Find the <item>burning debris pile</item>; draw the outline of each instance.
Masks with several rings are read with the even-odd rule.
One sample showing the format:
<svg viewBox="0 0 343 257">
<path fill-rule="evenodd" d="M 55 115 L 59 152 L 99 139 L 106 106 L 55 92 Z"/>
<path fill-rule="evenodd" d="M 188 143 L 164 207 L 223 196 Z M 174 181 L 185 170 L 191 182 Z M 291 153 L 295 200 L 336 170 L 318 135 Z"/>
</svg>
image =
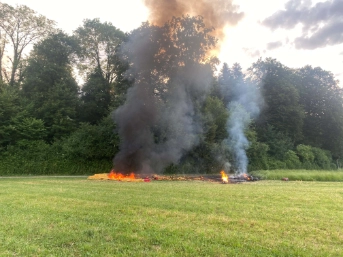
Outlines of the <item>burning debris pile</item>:
<svg viewBox="0 0 343 257">
<path fill-rule="evenodd" d="M 163 181 L 198 181 L 213 182 L 217 183 L 220 182 L 224 184 L 248 182 L 257 181 L 258 179 L 249 175 L 245 174 L 236 176 L 229 176 L 223 171 L 220 172 L 221 176 L 217 175 L 169 175 L 157 175 L 155 174 L 150 176 L 146 176 L 145 178 L 136 177 L 134 173 L 128 175 L 124 175 L 120 173 L 116 173 L 113 169 L 110 173 L 105 173 L 97 174 L 88 177 L 88 180 L 108 180 L 126 182 L 140 182 Z"/>
<path fill-rule="evenodd" d="M 233 183 L 250 182 L 257 181 L 260 180 L 256 177 L 254 177 L 245 173 L 243 174 L 236 175 L 232 175 L 228 176 L 224 171 L 221 171 L 221 177 L 222 183 L 226 184 L 229 183 Z"/>
<path fill-rule="evenodd" d="M 89 176 L 88 179 L 89 180 L 111 180 L 127 182 L 150 182 L 150 179 L 148 178 L 142 178 L 136 177 L 134 173 L 130 173 L 129 175 L 123 175 L 122 173 L 118 173 L 113 170 L 112 169 L 110 173 L 106 173 L 94 174 L 93 176 Z"/>
</svg>

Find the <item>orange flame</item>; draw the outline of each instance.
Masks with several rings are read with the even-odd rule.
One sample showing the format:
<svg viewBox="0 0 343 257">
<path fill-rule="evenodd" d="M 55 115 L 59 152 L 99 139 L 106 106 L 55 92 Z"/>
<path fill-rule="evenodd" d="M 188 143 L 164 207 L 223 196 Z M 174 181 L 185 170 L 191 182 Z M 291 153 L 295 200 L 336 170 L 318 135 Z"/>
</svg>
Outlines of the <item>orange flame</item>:
<svg viewBox="0 0 343 257">
<path fill-rule="evenodd" d="M 221 178 L 223 183 L 228 183 L 229 181 L 227 174 L 223 171 L 219 172 L 221 173 Z"/>
<path fill-rule="evenodd" d="M 247 174 L 243 174 L 243 177 L 247 180 L 248 180 L 249 182 L 250 178 Z"/>
<path fill-rule="evenodd" d="M 134 181 L 135 177 L 134 173 L 130 173 L 130 175 L 126 175 L 126 176 L 120 173 L 116 173 L 114 170 L 110 170 L 112 171 L 108 174 L 108 178 L 111 180 L 118 180 L 129 179 L 133 179 Z"/>
</svg>

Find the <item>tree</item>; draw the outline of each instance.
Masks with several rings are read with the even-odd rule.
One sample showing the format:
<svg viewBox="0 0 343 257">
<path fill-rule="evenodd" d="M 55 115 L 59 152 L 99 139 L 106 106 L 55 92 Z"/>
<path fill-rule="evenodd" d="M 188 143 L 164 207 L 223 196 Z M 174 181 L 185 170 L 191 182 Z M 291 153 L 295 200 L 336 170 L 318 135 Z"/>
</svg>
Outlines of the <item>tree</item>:
<svg viewBox="0 0 343 257">
<path fill-rule="evenodd" d="M 29 115 L 29 113 L 25 109 L 19 96 L 17 88 L 5 87 L 0 89 L 0 147 L 5 147 L 9 145 L 13 145 L 22 140 L 42 140 L 45 136 L 45 130 L 44 125 L 42 120 L 36 119 Z"/>
<path fill-rule="evenodd" d="M 239 63 L 234 63 L 232 67 L 230 68 L 227 63 L 224 63 L 218 77 L 218 83 L 221 90 L 221 94 L 225 103 L 225 105 L 228 105 L 233 99 L 237 90 L 237 88 L 242 87 L 242 84 L 246 83 L 246 80 L 245 75 L 242 70 L 242 68 Z"/>
<path fill-rule="evenodd" d="M 301 98 L 301 103 L 304 107 L 305 112 L 304 127 L 303 133 L 306 134 L 303 143 L 309 145 L 322 148 L 331 151 L 334 157 L 337 158 L 343 157 L 343 147 L 341 143 L 343 140 L 343 90 L 339 87 L 338 82 L 334 77 L 333 74 L 318 67 L 314 68 L 309 65 L 297 70 L 298 79 L 297 83 Z"/>
<path fill-rule="evenodd" d="M 0 83 L 3 83 L 3 61 L 5 54 L 5 48 L 7 41 L 6 34 L 0 27 Z"/>
<path fill-rule="evenodd" d="M 63 151 L 67 156 L 74 159 L 89 160 L 99 160 L 103 159 L 110 160 L 112 159 L 114 154 L 118 151 L 119 140 L 118 135 L 114 133 L 115 125 L 110 116 L 108 116 L 103 119 L 96 125 L 92 125 L 88 123 L 81 123 L 79 128 L 75 131 L 68 137 L 62 141 L 62 145 Z"/>
<path fill-rule="evenodd" d="M 291 138 L 283 133 L 282 131 L 274 129 L 274 127 L 270 125 L 267 125 L 263 130 L 263 134 L 262 132 L 259 136 L 259 140 L 265 143 L 269 146 L 268 153 L 271 157 L 280 160 L 284 160 L 286 157 L 286 153 L 294 148 L 294 143 Z"/>
<path fill-rule="evenodd" d="M 268 162 L 268 156 L 269 146 L 265 143 L 259 142 L 257 138 L 257 134 L 254 127 L 250 126 L 246 133 L 250 143 L 249 147 L 247 150 L 247 155 L 249 160 L 249 164 L 248 169 L 250 171 L 266 169 L 269 169 Z"/>
<path fill-rule="evenodd" d="M 265 60 L 260 59 L 249 68 L 249 72 L 250 78 L 260 84 L 265 103 L 265 106 L 257 122 L 257 128 L 258 134 L 264 134 L 270 125 L 276 130 L 291 138 L 293 143 L 297 142 L 302 139 L 302 130 L 304 115 L 304 110 L 300 103 L 299 91 L 295 85 L 294 78 L 294 72 L 290 69 L 274 59 L 268 58 Z"/>
<path fill-rule="evenodd" d="M 218 78 L 218 83 L 220 91 L 221 91 L 220 94 L 222 97 L 225 104 L 226 107 L 232 99 L 233 95 L 232 88 L 235 83 L 232 75 L 232 71 L 230 67 L 229 67 L 227 63 L 224 63 L 222 68 L 220 71 Z"/>
<path fill-rule="evenodd" d="M 94 72 L 89 75 L 86 82 L 82 88 L 81 102 L 80 111 L 81 121 L 86 122 L 93 124 L 97 123 L 104 117 L 109 115 L 111 102 L 113 97 L 113 93 L 111 91 L 111 87 L 107 80 L 104 79 L 100 71 L 97 68 Z"/>
<path fill-rule="evenodd" d="M 74 36 L 79 45 L 77 53 L 80 62 L 78 66 L 81 72 L 85 74 L 86 82 L 82 88 L 82 95 L 81 99 L 83 104 L 81 111 L 81 120 L 90 122 L 95 124 L 108 114 L 110 110 L 117 107 L 124 102 L 126 90 L 131 84 L 124 75 L 129 66 L 119 53 L 121 43 L 126 40 L 126 35 L 110 23 L 107 22 L 101 23 L 99 19 L 85 19 L 82 25 L 74 31 Z"/>
<path fill-rule="evenodd" d="M 228 116 L 228 112 L 223 102 L 219 98 L 212 96 L 208 96 L 201 110 L 203 119 L 203 129 L 205 133 L 202 136 L 200 143 L 195 148 L 188 152 L 186 158 L 184 158 L 181 167 L 186 167 L 188 173 L 196 172 L 209 173 L 216 173 L 223 169 L 224 163 L 230 160 L 229 151 L 222 142 L 227 136 L 226 124 Z M 188 163 L 193 163 L 192 167 L 188 167 Z"/>
<path fill-rule="evenodd" d="M 36 42 L 49 34 L 53 29 L 55 22 L 50 20 L 43 16 L 36 13 L 35 11 L 24 5 L 20 5 L 15 8 L 9 5 L 4 3 L 0 3 L 0 27 L 6 35 L 13 48 L 13 56 L 8 58 L 12 66 L 9 77 L 7 76 L 9 83 L 12 87 L 17 80 L 17 72 L 22 60 L 24 50 L 28 45 Z"/>
<path fill-rule="evenodd" d="M 76 121 L 76 111 L 78 104 L 78 86 L 73 76 L 71 62 L 70 58 L 73 53 L 75 41 L 70 37 L 60 32 L 60 33 L 52 35 L 35 46 L 28 61 L 28 65 L 25 71 L 25 75 L 22 90 L 22 96 L 27 99 L 32 104 L 31 111 L 32 115 L 37 118 L 43 120 L 48 133 L 48 141 L 50 142 L 63 136 L 68 134 L 75 129 Z"/>
<path fill-rule="evenodd" d="M 8 130 L 8 127 L 12 124 L 11 119 L 17 115 L 20 111 L 18 92 L 12 88 L 4 87 L 5 88 L 0 88 L 0 146 L 3 146 L 9 143 L 11 139 L 10 138 L 10 134 Z"/>
<path fill-rule="evenodd" d="M 117 70 L 119 69 L 120 61 L 117 54 L 118 50 L 118 46 L 122 43 L 125 38 L 125 34 L 110 23 L 107 22 L 101 23 L 99 19 L 85 19 L 82 26 L 78 28 L 74 31 L 74 36 L 78 41 L 80 47 L 78 53 L 81 62 L 80 66 L 81 70 L 89 74 L 95 71 L 100 72 L 104 79 L 110 84 L 114 82 L 117 76 Z"/>
</svg>

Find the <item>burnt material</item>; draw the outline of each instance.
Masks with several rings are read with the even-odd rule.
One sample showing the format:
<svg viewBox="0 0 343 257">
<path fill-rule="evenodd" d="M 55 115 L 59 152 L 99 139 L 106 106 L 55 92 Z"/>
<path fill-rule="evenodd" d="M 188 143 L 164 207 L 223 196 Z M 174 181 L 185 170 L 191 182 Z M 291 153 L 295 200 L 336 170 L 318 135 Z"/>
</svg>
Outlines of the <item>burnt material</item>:
<svg viewBox="0 0 343 257">
<path fill-rule="evenodd" d="M 257 181 L 260 179 L 259 178 L 251 176 L 251 175 L 244 174 L 240 175 L 233 175 L 229 176 L 228 182 L 223 182 L 223 181 L 220 175 L 214 174 L 193 175 L 189 174 L 191 175 L 154 175 L 150 178 L 153 180 L 176 181 L 192 181 L 196 180 L 200 181 L 215 182 L 226 184 L 240 183 L 245 182 L 252 182 Z"/>
<path fill-rule="evenodd" d="M 246 182 L 250 182 L 256 181 L 260 180 L 256 177 L 252 177 L 254 176 L 246 174 L 242 174 L 240 175 L 233 175 L 229 176 L 229 183 L 233 183 Z"/>
</svg>

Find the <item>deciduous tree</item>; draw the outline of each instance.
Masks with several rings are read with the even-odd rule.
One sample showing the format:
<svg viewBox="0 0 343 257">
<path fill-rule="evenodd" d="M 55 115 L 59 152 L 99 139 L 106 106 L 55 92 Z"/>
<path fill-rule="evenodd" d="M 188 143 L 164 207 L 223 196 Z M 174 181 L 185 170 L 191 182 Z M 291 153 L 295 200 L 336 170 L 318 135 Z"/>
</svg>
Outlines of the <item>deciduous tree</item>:
<svg viewBox="0 0 343 257">
<path fill-rule="evenodd" d="M 335 158 L 343 157 L 343 147 L 341 142 L 343 141 L 343 91 L 339 86 L 332 73 L 324 70 L 318 67 L 314 68 L 309 65 L 297 70 L 298 79 L 297 83 L 301 98 L 301 103 L 304 107 L 305 112 L 304 127 L 303 133 L 305 134 L 304 143 L 313 146 L 330 150 Z"/>
<path fill-rule="evenodd" d="M 48 142 L 60 138 L 74 130 L 76 123 L 76 110 L 79 103 L 78 94 L 78 86 L 73 76 L 71 62 L 70 58 L 73 52 L 73 47 L 74 43 L 73 39 L 62 33 L 58 33 L 50 36 L 35 46 L 28 61 L 28 65 L 25 71 L 25 75 L 22 90 L 23 97 L 27 98 L 32 104 L 32 114 L 37 118 L 43 120 L 48 132 Z"/>
<path fill-rule="evenodd" d="M 118 46 L 122 43 L 125 38 L 125 34 L 110 23 L 108 22 L 101 23 L 99 19 L 85 19 L 83 22 L 83 26 L 81 26 L 74 31 L 74 37 L 78 40 L 80 48 L 79 49 L 78 54 L 80 61 L 79 67 L 88 75 L 94 72 L 95 70 L 101 74 L 106 81 L 110 84 L 114 82 L 117 76 L 117 72 L 119 68 L 120 62 L 118 55 Z"/>
<path fill-rule="evenodd" d="M 304 110 L 300 103 L 300 99 L 299 92 L 294 81 L 294 72 L 290 69 L 274 59 L 268 58 L 264 60 L 260 59 L 249 68 L 249 74 L 251 78 L 260 84 L 265 103 L 265 106 L 257 122 L 258 129 L 259 133 L 264 133 L 260 130 L 266 130 L 268 126 L 271 126 L 278 131 L 291 138 L 294 143 L 302 139 L 302 131 L 304 115 Z"/>
<path fill-rule="evenodd" d="M 35 11 L 24 5 L 13 7 L 5 3 L 0 3 L 0 27 L 7 37 L 7 38 L 13 49 L 13 55 L 8 57 L 11 65 L 11 68 L 8 75 L 6 76 L 10 85 L 13 86 L 18 79 L 17 72 L 23 57 L 24 51 L 28 45 L 36 42 L 49 34 L 53 29 L 55 22 L 46 18 L 45 16 L 37 14 Z"/>
</svg>

